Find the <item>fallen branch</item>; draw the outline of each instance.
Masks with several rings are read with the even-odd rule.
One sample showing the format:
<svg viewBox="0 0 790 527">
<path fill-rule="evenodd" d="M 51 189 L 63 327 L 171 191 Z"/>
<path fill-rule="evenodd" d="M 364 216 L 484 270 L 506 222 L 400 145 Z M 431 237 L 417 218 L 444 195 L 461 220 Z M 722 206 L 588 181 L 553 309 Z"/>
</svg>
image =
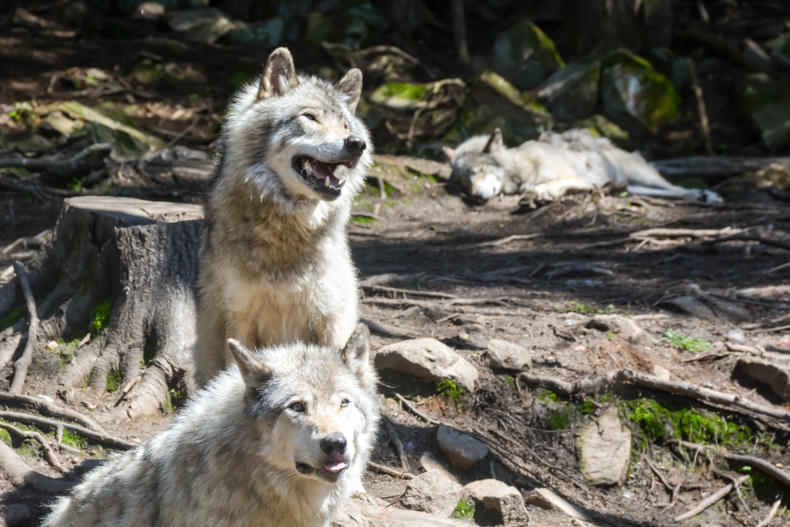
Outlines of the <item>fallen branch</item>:
<svg viewBox="0 0 790 527">
<path fill-rule="evenodd" d="M 491 247 L 495 247 L 507 244 L 514 241 L 524 241 L 533 239 L 542 236 L 541 232 L 532 234 L 518 235 L 513 235 L 493 240 L 483 242 L 466 244 L 456 247 L 456 250 L 462 250 L 482 248 Z"/>
<path fill-rule="evenodd" d="M 0 410 L 0 418 L 14 421 L 57 429 L 59 426 L 81 435 L 88 439 L 113 448 L 124 449 L 134 448 L 140 445 L 105 433 L 102 434 L 82 426 L 46 418 L 30 414 L 10 411 Z"/>
<path fill-rule="evenodd" d="M 700 126 L 704 141 L 706 153 L 709 157 L 714 155 L 712 143 L 708 116 L 702 88 L 700 84 L 695 64 L 692 58 L 686 58 L 686 65 L 692 84 L 692 89 L 697 103 L 697 107 Z"/>
<path fill-rule="evenodd" d="M 729 483 L 711 495 L 700 502 L 697 506 L 682 514 L 675 517 L 673 521 L 682 521 L 695 516 L 714 504 L 731 492 L 734 487 L 734 483 Z M 737 483 L 740 483 L 748 479 L 748 476 L 743 476 L 737 479 Z"/>
<path fill-rule="evenodd" d="M 0 441 L 0 470 L 4 473 L 5 479 L 9 481 L 16 487 L 31 487 L 42 492 L 49 494 L 58 494 L 66 492 L 74 486 L 73 482 L 66 481 L 52 478 L 31 469 L 19 455 L 10 447 L 4 442 Z"/>
<path fill-rule="evenodd" d="M 676 442 L 681 446 L 699 451 L 706 450 L 726 459 L 753 466 L 790 488 L 790 473 L 778 468 L 771 463 L 763 459 L 756 456 L 732 453 L 722 447 L 705 445 L 683 441 Z"/>
<path fill-rule="evenodd" d="M 29 315 L 27 340 L 22 355 L 14 362 L 14 375 L 9 389 L 10 393 L 15 394 L 21 393 L 29 366 L 32 360 L 33 349 L 36 343 L 39 325 L 39 321 L 35 301 L 27 275 L 23 267 L 18 261 L 13 264 L 19 281 L 19 284 L 23 293 L 27 310 Z"/>
<path fill-rule="evenodd" d="M 67 473 L 70 469 L 61 463 L 60 459 L 49 444 L 46 437 L 42 434 L 36 431 L 31 431 L 23 430 L 10 424 L 0 422 L 0 427 L 23 439 L 32 439 L 41 445 L 44 451 L 45 456 L 48 462 L 56 469 L 62 473 Z"/>
<path fill-rule="evenodd" d="M 734 410 L 743 410 L 777 419 L 784 423 L 790 423 L 790 411 L 777 407 L 764 405 L 746 400 L 742 396 L 725 393 L 695 385 L 687 382 L 666 380 L 650 375 L 628 369 L 623 369 L 610 372 L 602 376 L 585 377 L 573 382 L 565 381 L 556 378 L 539 376 L 524 371 L 518 376 L 529 384 L 550 389 L 561 393 L 569 397 L 579 394 L 598 393 L 632 385 L 686 397 L 707 404 L 718 404 Z"/>
<path fill-rule="evenodd" d="M 96 143 L 88 146 L 69 159 L 51 158 L 40 159 L 24 157 L 0 158 L 0 167 L 7 168 L 22 168 L 35 172 L 45 172 L 60 177 L 64 177 L 88 171 L 101 163 L 99 156 L 104 157 L 113 147 L 108 143 Z"/>
<path fill-rule="evenodd" d="M 411 412 L 418 417 L 422 419 L 430 424 L 436 425 L 441 424 L 441 422 L 428 416 L 419 410 L 417 410 L 415 406 L 403 396 L 397 393 L 395 393 L 396 398 Z"/>
<path fill-rule="evenodd" d="M 399 471 L 395 469 L 388 467 L 384 465 L 369 461 L 368 464 L 368 468 L 372 469 L 378 472 L 402 479 L 412 479 L 416 476 L 407 472 Z"/>
<path fill-rule="evenodd" d="M 107 434 L 107 432 L 97 423 L 92 419 L 76 411 L 66 407 L 58 407 L 41 398 L 23 395 L 12 394 L 8 392 L 0 391 L 0 403 L 7 406 L 11 405 L 24 407 L 53 418 L 69 419 L 78 423 L 100 434 Z"/>
<path fill-rule="evenodd" d="M 385 417 L 383 420 L 386 427 L 389 438 L 395 448 L 398 455 L 401 468 L 404 472 L 408 472 L 410 470 L 407 455 L 403 444 L 396 432 L 390 419 Z"/>
<path fill-rule="evenodd" d="M 389 324 L 377 322 L 365 318 L 359 320 L 368 327 L 372 333 L 387 337 L 402 338 L 415 338 L 417 334 L 416 332 L 400 328 Z"/>
</svg>

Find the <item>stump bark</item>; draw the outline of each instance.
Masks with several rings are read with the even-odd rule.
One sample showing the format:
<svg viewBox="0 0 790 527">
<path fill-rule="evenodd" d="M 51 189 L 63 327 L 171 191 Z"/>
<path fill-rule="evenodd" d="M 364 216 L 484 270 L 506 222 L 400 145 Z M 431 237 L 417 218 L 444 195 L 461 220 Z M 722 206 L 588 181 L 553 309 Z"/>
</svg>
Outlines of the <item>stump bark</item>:
<svg viewBox="0 0 790 527">
<path fill-rule="evenodd" d="M 120 372 L 121 381 L 115 404 L 117 412 L 133 418 L 155 412 L 168 401 L 171 388 L 187 393 L 194 389 L 192 378 L 192 347 L 195 341 L 195 287 L 198 267 L 197 262 L 203 211 L 200 205 L 145 201 L 136 199 L 91 196 L 66 199 L 45 257 L 27 266 L 36 297 L 46 297 L 38 308 L 41 325 L 36 353 L 44 353 L 44 343 L 55 338 L 80 339 L 90 332 L 93 336 L 88 344 L 78 349 L 58 377 L 57 382 L 68 387 L 89 385 L 97 391 L 105 392 L 109 372 Z M 14 350 L 4 349 L 4 342 L 19 346 L 19 339 L 13 335 L 24 330 L 23 320 L 5 331 L 0 346 L 0 359 L 7 360 Z M 16 287 L 15 280 L 3 287 Z"/>
</svg>

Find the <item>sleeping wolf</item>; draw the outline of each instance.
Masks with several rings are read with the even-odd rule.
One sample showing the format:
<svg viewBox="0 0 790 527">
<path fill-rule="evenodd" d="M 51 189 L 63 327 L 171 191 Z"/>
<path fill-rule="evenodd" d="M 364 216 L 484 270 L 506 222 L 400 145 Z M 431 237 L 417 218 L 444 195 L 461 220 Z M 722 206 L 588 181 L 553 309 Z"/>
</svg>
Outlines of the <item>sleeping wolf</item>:
<svg viewBox="0 0 790 527">
<path fill-rule="evenodd" d="M 115 456 L 88 474 L 83 482 L 55 504 L 43 527 L 304 527 L 327 526 L 350 493 L 361 488 L 361 476 L 373 445 L 379 416 L 375 374 L 369 362 L 367 346 L 359 346 L 342 354 L 334 349 L 302 344 L 269 348 L 255 355 L 237 341 L 229 340 L 229 347 L 237 364 L 215 378 L 178 415 L 167 429 L 136 449 Z"/>
<path fill-rule="evenodd" d="M 196 380 L 201 386 L 229 362 L 224 339 L 233 337 L 250 347 L 263 347 L 299 341 L 342 348 L 358 321 L 358 292 L 345 230 L 352 201 L 363 185 L 366 167 L 371 163 L 372 146 L 367 128 L 354 114 L 361 93 L 362 73 L 352 68 L 335 85 L 314 77 L 296 76 L 292 56 L 286 48 L 279 48 L 270 54 L 260 80 L 241 89 L 230 105 L 221 139 L 222 146 L 214 182 L 206 207 L 206 224 L 200 257 L 198 323 L 198 343 L 195 350 Z"/>
<path fill-rule="evenodd" d="M 499 194 L 516 194 L 529 193 L 542 202 L 555 200 L 571 189 L 583 190 L 600 188 L 607 184 L 625 185 L 628 191 L 635 194 L 711 202 L 720 202 L 722 198 L 712 191 L 684 188 L 669 183 L 637 153 L 630 153 L 615 147 L 607 138 L 596 138 L 585 130 L 571 130 L 560 134 L 549 132 L 545 133 L 536 141 L 527 141 L 515 148 L 505 148 L 501 131 L 497 129 L 489 136 L 474 136 L 453 150 L 446 147 L 445 152 L 452 164 L 451 182 L 458 185 L 473 198 L 483 202 Z"/>
</svg>

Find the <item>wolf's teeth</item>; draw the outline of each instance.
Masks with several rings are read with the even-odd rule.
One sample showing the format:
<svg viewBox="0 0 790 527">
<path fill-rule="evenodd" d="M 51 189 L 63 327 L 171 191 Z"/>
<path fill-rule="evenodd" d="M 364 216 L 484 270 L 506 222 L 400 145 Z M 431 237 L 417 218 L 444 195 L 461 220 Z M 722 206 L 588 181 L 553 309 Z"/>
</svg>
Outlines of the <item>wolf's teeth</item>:
<svg viewBox="0 0 790 527">
<path fill-rule="evenodd" d="M 325 187 L 329 187 L 330 185 L 330 178 L 328 177 L 327 176 L 324 180 L 324 185 Z"/>
<path fill-rule="evenodd" d="M 341 189 L 344 186 L 345 182 L 345 180 L 343 179 L 339 179 L 338 181 L 338 185 Z"/>
</svg>

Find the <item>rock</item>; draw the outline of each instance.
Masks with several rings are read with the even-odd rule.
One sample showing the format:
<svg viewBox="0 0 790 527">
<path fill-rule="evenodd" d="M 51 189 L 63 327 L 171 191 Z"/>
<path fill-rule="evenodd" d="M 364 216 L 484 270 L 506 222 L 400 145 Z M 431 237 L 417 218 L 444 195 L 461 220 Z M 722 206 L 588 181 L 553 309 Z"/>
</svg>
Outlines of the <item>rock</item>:
<svg viewBox="0 0 790 527">
<path fill-rule="evenodd" d="M 665 76 L 655 71 L 649 62 L 643 58 L 624 50 L 617 50 L 610 53 L 604 58 L 601 82 L 601 91 L 605 115 L 631 132 L 648 131 L 654 134 L 658 132 L 661 127 L 674 122 L 679 116 L 681 100 L 672 82 Z"/>
<path fill-rule="evenodd" d="M 492 61 L 494 70 L 508 79 L 515 85 L 521 89 L 528 89 L 535 86 L 549 75 L 564 65 L 563 61 L 557 51 L 553 41 L 548 37 L 530 20 L 524 19 L 499 34 L 494 43 Z"/>
<path fill-rule="evenodd" d="M 589 521 L 586 515 L 566 500 L 558 495 L 553 491 L 547 488 L 538 488 L 528 493 L 525 497 L 525 503 L 529 505 L 534 505 L 546 509 L 553 509 L 562 512 L 572 518 L 583 521 Z"/>
<path fill-rule="evenodd" d="M 616 407 L 612 406 L 605 410 L 597 420 L 585 426 L 577 438 L 577 448 L 581 475 L 591 485 L 611 485 L 620 484 L 624 481 L 627 474 L 630 460 L 631 434 L 629 430 L 620 423 Z"/>
<path fill-rule="evenodd" d="M 671 379 L 671 372 L 662 366 L 654 363 L 652 370 L 653 375 L 659 379 L 667 381 Z"/>
<path fill-rule="evenodd" d="M 430 451 L 426 451 L 421 456 L 419 460 L 420 466 L 425 472 L 434 471 L 438 471 L 443 472 L 444 476 L 458 483 L 457 477 L 446 469 L 445 464 L 438 460 Z"/>
<path fill-rule="evenodd" d="M 444 425 L 439 425 L 437 432 L 437 444 L 454 466 L 464 469 L 472 467 L 473 465 L 487 456 L 489 451 L 487 447 L 481 442 L 467 434 L 458 431 Z"/>
<path fill-rule="evenodd" d="M 503 370 L 520 371 L 526 367 L 531 367 L 532 363 L 529 350 L 518 344 L 503 340 L 497 339 L 492 339 L 488 344 L 486 348 L 491 368 L 495 370 Z"/>
<path fill-rule="evenodd" d="M 546 104 L 553 115 L 560 119 L 570 121 L 589 116 L 594 112 L 597 103 L 599 90 L 599 81 L 601 70 L 601 63 L 596 61 L 585 63 L 572 63 L 555 72 L 538 87 L 536 93 L 537 98 Z"/>
<path fill-rule="evenodd" d="M 407 510 L 392 506 L 380 499 L 368 497 L 364 498 L 355 497 L 349 500 L 331 523 L 332 527 L 470 527 L 470 523 L 419 511 Z"/>
<path fill-rule="evenodd" d="M 749 77 L 742 98 L 742 108 L 750 117 L 757 127 L 761 134 L 763 142 L 768 149 L 775 150 L 790 145 L 790 83 L 787 79 L 775 80 L 764 74 L 754 74 Z"/>
<path fill-rule="evenodd" d="M 182 34 L 186 40 L 210 44 L 215 43 L 219 38 L 233 30 L 235 26 L 231 19 L 221 11 L 215 8 L 206 7 L 177 11 L 167 16 L 169 26 L 173 30 Z"/>
<path fill-rule="evenodd" d="M 587 129 L 594 137 L 603 137 L 608 139 L 617 146 L 624 149 L 632 149 L 632 146 L 629 134 L 615 123 L 600 114 L 595 114 L 574 124 L 573 128 Z"/>
<path fill-rule="evenodd" d="M 607 332 L 612 332 L 631 343 L 637 343 L 645 341 L 647 338 L 645 331 L 632 319 L 619 315 L 595 315 L 586 325 L 586 327 L 600 331 Z"/>
<path fill-rule="evenodd" d="M 715 312 L 705 303 L 698 298 L 693 296 L 679 296 L 660 301 L 659 306 L 707 320 L 715 320 L 718 318 Z"/>
<path fill-rule="evenodd" d="M 463 486 L 448 477 L 443 470 L 432 470 L 419 475 L 409 482 L 400 500 L 400 504 L 406 509 L 422 511 L 445 517 L 450 517 L 463 493 Z"/>
<path fill-rule="evenodd" d="M 508 526 L 522 526 L 527 524 L 528 518 L 523 498 L 519 490 L 496 479 L 487 479 L 471 482 L 463 488 L 465 500 L 473 500 L 476 506 L 476 518 L 480 513 L 480 508 L 484 510 L 485 519 L 492 523 Z"/>
<path fill-rule="evenodd" d="M 425 381 L 438 381 L 444 379 L 451 379 L 470 392 L 474 391 L 479 374 L 475 366 L 443 343 L 433 338 L 420 338 L 403 341 L 380 348 L 374 359 L 376 368 L 380 370 L 392 370 L 414 376 Z"/>
<path fill-rule="evenodd" d="M 759 384 L 769 387 L 773 393 L 783 401 L 790 401 L 790 368 L 755 357 L 740 357 L 736 363 L 734 371 L 734 375 L 742 375 Z"/>
</svg>

